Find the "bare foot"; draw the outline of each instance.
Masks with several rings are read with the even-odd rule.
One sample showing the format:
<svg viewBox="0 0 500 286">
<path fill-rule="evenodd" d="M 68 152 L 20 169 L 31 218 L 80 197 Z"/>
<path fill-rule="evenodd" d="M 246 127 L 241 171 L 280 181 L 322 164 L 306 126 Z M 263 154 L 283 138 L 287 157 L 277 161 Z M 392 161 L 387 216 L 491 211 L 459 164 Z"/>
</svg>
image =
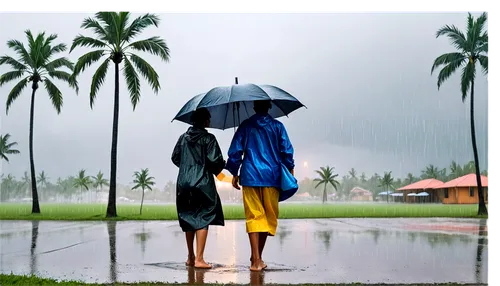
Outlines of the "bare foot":
<svg viewBox="0 0 500 286">
<path fill-rule="evenodd" d="M 196 259 L 194 265 L 195 268 L 202 269 L 211 269 L 212 267 L 212 266 L 208 264 L 202 259 L 200 260 Z"/>
<path fill-rule="evenodd" d="M 194 255 L 192 256 L 188 256 L 188 258 L 185 264 L 187 266 L 194 266 L 195 264 L 195 257 Z"/>
<path fill-rule="evenodd" d="M 262 264 L 263 264 L 262 269 L 266 269 L 267 267 L 267 263 L 266 265 L 262 259 L 261 258 Z M 253 257 L 252 258 L 251 256 L 250 261 L 253 262 Z"/>
<path fill-rule="evenodd" d="M 252 271 L 260 271 L 264 269 L 268 265 L 265 265 L 261 259 L 257 259 L 253 261 L 252 261 L 250 269 Z"/>
</svg>

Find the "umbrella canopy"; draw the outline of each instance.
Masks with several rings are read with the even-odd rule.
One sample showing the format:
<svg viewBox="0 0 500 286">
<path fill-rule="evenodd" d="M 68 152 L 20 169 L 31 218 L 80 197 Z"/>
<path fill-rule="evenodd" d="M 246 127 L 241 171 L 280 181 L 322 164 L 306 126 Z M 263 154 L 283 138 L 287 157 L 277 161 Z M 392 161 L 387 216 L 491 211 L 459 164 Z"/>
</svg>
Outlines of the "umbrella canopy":
<svg viewBox="0 0 500 286">
<path fill-rule="evenodd" d="M 421 192 L 421 193 L 416 194 L 416 196 L 429 196 L 429 193 L 425 192 Z"/>
<path fill-rule="evenodd" d="M 407 196 L 415 196 L 418 194 L 414 193 L 411 193 L 407 194 Z"/>
<path fill-rule="evenodd" d="M 378 194 L 379 195 L 386 195 L 391 194 L 394 192 L 390 191 L 385 191 Z"/>
<path fill-rule="evenodd" d="M 402 197 L 403 195 L 403 193 L 394 193 L 392 194 L 391 195 L 391 196 L 396 197 Z"/>
<path fill-rule="evenodd" d="M 254 115 L 253 104 L 254 101 L 269 100 L 272 102 L 272 107 L 268 114 L 275 118 L 286 116 L 297 109 L 304 106 L 301 102 L 287 92 L 277 87 L 270 85 L 240 84 L 236 84 L 231 86 L 215 87 L 206 93 L 195 96 L 184 105 L 172 121 L 175 120 L 191 124 L 191 115 L 196 109 L 203 108 L 207 108 L 211 114 L 211 123 L 209 128 L 224 129 L 230 128 L 238 126 L 243 121 Z"/>
</svg>

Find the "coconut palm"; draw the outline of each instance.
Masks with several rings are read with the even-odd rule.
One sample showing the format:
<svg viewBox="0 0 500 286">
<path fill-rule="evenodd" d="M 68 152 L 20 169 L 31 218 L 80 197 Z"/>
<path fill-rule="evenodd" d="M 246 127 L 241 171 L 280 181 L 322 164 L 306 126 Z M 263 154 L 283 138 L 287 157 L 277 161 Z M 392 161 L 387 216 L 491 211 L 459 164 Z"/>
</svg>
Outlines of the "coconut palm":
<svg viewBox="0 0 500 286">
<path fill-rule="evenodd" d="M 139 172 L 134 172 L 134 177 L 133 183 L 136 184 L 132 189 L 133 190 L 140 188 L 142 189 L 142 197 L 141 201 L 140 214 L 142 215 L 143 202 L 144 198 L 145 189 L 150 189 L 148 190 L 152 191 L 152 186 L 155 186 L 155 181 L 154 183 L 155 178 L 149 176 L 149 169 L 147 168 L 145 169 L 141 169 L 141 171 Z"/>
<path fill-rule="evenodd" d="M 437 31 L 436 38 L 443 36 L 447 36 L 456 50 L 455 52 L 444 54 L 436 58 L 432 66 L 431 73 L 440 66 L 444 66 L 439 73 L 437 85 L 439 89 L 443 82 L 447 80 L 458 68 L 462 68 L 461 79 L 461 85 L 462 101 L 465 102 L 470 89 L 470 107 L 471 135 L 475 167 L 475 171 L 478 189 L 479 202 L 478 211 L 478 215 L 487 215 L 487 210 L 483 195 L 483 189 L 481 183 L 480 171 L 477 147 L 475 135 L 474 112 L 474 86 L 476 74 L 476 66 L 480 65 L 484 74 L 488 75 L 488 34 L 485 30 L 485 26 L 487 19 L 487 13 L 482 13 L 476 20 L 469 12 L 467 20 L 467 26 L 465 34 L 453 25 L 446 25 Z"/>
<path fill-rule="evenodd" d="M 438 168 L 432 164 L 426 166 L 426 168 L 420 172 L 422 172 L 421 178 L 424 179 L 429 179 L 433 178 L 434 179 L 438 179 L 440 175 L 440 172 Z"/>
<path fill-rule="evenodd" d="M 123 70 L 134 111 L 141 97 L 139 76 L 136 69 L 148 82 L 156 94 L 160 88 L 159 77 L 154 68 L 142 58 L 131 52 L 136 51 L 148 52 L 159 57 L 166 62 L 170 59 L 170 52 L 164 40 L 156 36 L 143 40 L 131 42 L 136 37 L 146 28 L 153 25 L 157 27 L 160 21 L 158 16 L 150 14 L 141 15 L 129 24 L 130 13 L 126 12 L 97 12 L 94 18 L 86 18 L 80 27 L 93 31 L 96 37 L 90 37 L 79 35 L 74 38 L 70 53 L 76 46 L 96 48 L 97 49 L 81 56 L 76 63 L 74 71 L 74 78 L 92 64 L 104 59 L 93 76 L 90 91 L 90 107 L 94 106 L 96 95 L 105 80 L 110 64 L 114 65 L 114 78 L 115 82 L 114 105 L 111 151 L 111 163 L 109 196 L 107 210 L 107 217 L 116 217 L 116 177 L 118 128 L 119 108 L 119 77 L 120 65 L 123 61 L 124 66 Z"/>
<path fill-rule="evenodd" d="M 349 173 L 349 175 L 352 179 L 356 180 L 358 178 L 356 177 L 357 173 L 356 170 L 353 168 L 351 168 L 348 173 Z"/>
<path fill-rule="evenodd" d="M 367 182 L 367 178 L 365 173 L 363 171 L 360 177 L 362 183 L 366 183 Z"/>
<path fill-rule="evenodd" d="M 416 181 L 416 179 L 412 173 L 408 173 L 406 178 L 405 180 L 407 184 L 411 184 Z"/>
<path fill-rule="evenodd" d="M 42 173 L 39 173 L 38 177 L 36 181 L 36 183 L 41 187 L 39 188 L 43 189 L 47 186 L 49 178 L 46 175 L 44 171 L 40 172 Z"/>
<path fill-rule="evenodd" d="M 7 96 L 6 105 L 6 110 L 7 114 L 12 104 L 19 96 L 24 89 L 30 84 L 32 91 L 31 97 L 30 118 L 29 146 L 30 158 L 30 165 L 32 188 L 32 213 L 40 213 L 40 211 L 35 172 L 33 146 L 34 110 L 35 94 L 42 82 L 54 107 L 59 115 L 63 104 L 63 94 L 51 80 L 58 79 L 67 83 L 78 92 L 78 85 L 76 80 L 70 76 L 73 69 L 73 64 L 65 57 L 55 57 L 57 53 L 64 52 L 67 48 L 65 44 L 52 44 L 57 39 L 57 35 L 53 34 L 46 37 L 45 32 L 40 33 L 34 38 L 30 30 L 24 31 L 28 40 L 28 49 L 26 49 L 23 43 L 17 40 L 9 40 L 6 45 L 15 51 L 19 58 L 16 59 L 7 55 L 0 57 L 0 65 L 5 64 L 9 65 L 12 70 L 0 76 L 0 87 L 6 83 L 15 80 L 20 80 L 12 89 Z M 69 72 L 59 69 L 64 67 L 68 68 Z"/>
<path fill-rule="evenodd" d="M 90 177 L 85 174 L 87 172 L 83 169 L 82 168 L 79 172 L 77 177 L 75 178 L 73 186 L 80 189 L 80 198 L 82 198 L 83 193 L 83 189 L 89 190 L 89 185 L 93 184 L 90 178 Z"/>
<path fill-rule="evenodd" d="M 450 179 L 454 179 L 464 175 L 464 172 L 461 166 L 454 161 L 453 160 L 450 166 Z"/>
<path fill-rule="evenodd" d="M 7 155 L 19 154 L 21 152 L 18 150 L 12 148 L 18 144 L 17 142 L 9 142 L 10 136 L 12 136 L 8 133 L 4 135 L 0 135 L 0 159 L 4 159 L 5 161 L 9 162 Z"/>
<path fill-rule="evenodd" d="M 25 195 L 26 193 L 26 192 L 31 184 L 31 180 L 30 176 L 29 176 L 27 171 L 25 171 L 22 178 L 21 177 L 20 185 L 21 183 L 21 188 L 25 188 L 24 189 L 23 191 Z"/>
<path fill-rule="evenodd" d="M 324 167 L 320 167 L 320 170 L 315 171 L 319 176 L 320 177 L 313 180 L 318 184 L 314 187 L 317 188 L 322 184 L 324 185 L 323 196 L 323 203 L 327 201 L 327 185 L 329 184 L 333 186 L 336 191 L 337 189 L 340 184 L 335 178 L 339 175 L 334 173 L 334 167 L 331 167 L 328 166 Z"/>
<path fill-rule="evenodd" d="M 386 189 L 387 195 L 387 202 L 389 202 L 389 193 L 390 189 L 394 189 L 393 182 L 394 182 L 394 178 L 392 176 L 392 171 L 388 172 L 384 172 L 384 175 L 381 179 L 380 177 L 380 182 L 379 187 L 383 187 Z"/>
<path fill-rule="evenodd" d="M 100 170 L 97 175 L 98 176 L 93 176 L 94 183 L 94 187 L 100 191 L 102 191 L 103 186 L 109 186 L 109 182 L 108 180 L 104 178 L 104 175 Z"/>
</svg>

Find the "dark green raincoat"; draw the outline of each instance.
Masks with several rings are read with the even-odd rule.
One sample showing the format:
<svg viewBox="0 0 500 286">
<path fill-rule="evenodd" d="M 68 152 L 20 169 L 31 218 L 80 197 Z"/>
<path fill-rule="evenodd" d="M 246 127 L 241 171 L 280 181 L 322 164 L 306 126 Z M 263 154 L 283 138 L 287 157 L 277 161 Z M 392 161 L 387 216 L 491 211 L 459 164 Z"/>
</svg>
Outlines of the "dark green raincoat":
<svg viewBox="0 0 500 286">
<path fill-rule="evenodd" d="M 183 231 L 193 231 L 207 227 L 210 225 L 224 225 L 224 221 L 223 212 L 220 199 L 217 192 L 214 177 L 222 171 L 225 166 L 225 162 L 221 151 L 217 141 L 214 135 L 209 133 L 205 129 L 194 127 L 190 127 L 187 132 L 181 135 L 174 149 L 171 160 L 179 169 L 179 173 L 177 178 L 176 195 L 176 203 L 179 223 Z"/>
</svg>

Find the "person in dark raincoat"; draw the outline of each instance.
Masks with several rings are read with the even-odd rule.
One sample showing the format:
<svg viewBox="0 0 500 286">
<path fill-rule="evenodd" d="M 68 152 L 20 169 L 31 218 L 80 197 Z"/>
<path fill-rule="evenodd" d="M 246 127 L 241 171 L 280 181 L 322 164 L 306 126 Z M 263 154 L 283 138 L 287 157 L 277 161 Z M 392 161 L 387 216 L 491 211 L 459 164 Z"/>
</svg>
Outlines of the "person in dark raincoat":
<svg viewBox="0 0 500 286">
<path fill-rule="evenodd" d="M 268 236 L 274 236 L 278 225 L 279 205 L 279 197 L 281 186 L 281 163 L 294 175 L 294 150 L 283 124 L 268 114 L 269 109 L 273 106 L 270 101 L 254 101 L 254 109 L 256 114 L 241 123 L 234 136 L 228 152 L 228 158 L 226 168 L 233 176 L 233 187 L 240 190 L 240 183 L 243 187 L 242 195 L 246 220 L 246 228 L 249 238 L 251 249 L 251 271 L 259 271 L 268 267 L 262 260 L 262 255 L 265 245 Z"/>
<path fill-rule="evenodd" d="M 217 225 L 224 226 L 224 217 L 220 199 L 216 187 L 214 177 L 222 171 L 225 165 L 222 153 L 214 135 L 207 132 L 206 128 L 210 125 L 210 112 L 205 108 L 194 111 L 191 119 L 193 126 L 180 136 L 172 154 L 172 161 L 179 169 L 176 188 L 176 203 L 179 223 L 186 236 L 188 251 L 188 257 L 186 265 L 198 268 L 212 268 L 204 260 L 203 256 L 208 232 L 208 225 Z M 193 246 L 195 235 L 197 244 L 195 256 Z"/>
</svg>

